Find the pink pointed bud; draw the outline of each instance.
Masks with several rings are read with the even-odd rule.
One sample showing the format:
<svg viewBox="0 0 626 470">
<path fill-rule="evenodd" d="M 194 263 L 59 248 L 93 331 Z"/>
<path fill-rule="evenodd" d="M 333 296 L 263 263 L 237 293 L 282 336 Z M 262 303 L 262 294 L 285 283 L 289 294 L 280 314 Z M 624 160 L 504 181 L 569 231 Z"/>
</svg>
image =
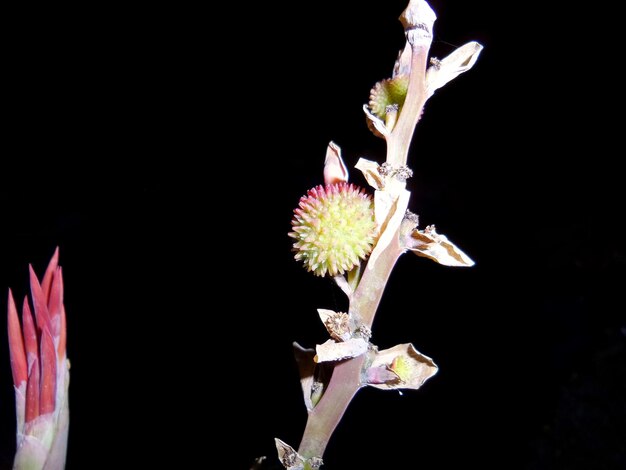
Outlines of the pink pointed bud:
<svg viewBox="0 0 626 470">
<path fill-rule="evenodd" d="M 37 357 L 35 357 L 34 361 L 29 371 L 29 374 L 26 392 L 26 408 L 25 421 L 27 424 L 39 416 L 40 404 L 40 372 L 39 361 Z"/>
<path fill-rule="evenodd" d="M 26 356 L 23 339 L 16 307 L 11 290 L 9 288 L 8 303 L 8 330 L 9 342 L 10 360 L 13 377 L 13 382 L 15 387 L 19 387 L 21 383 L 27 381 L 28 375 Z"/>
<path fill-rule="evenodd" d="M 50 290 L 53 278 L 58 266 L 59 252 L 59 247 L 57 247 L 50 261 L 43 278 L 41 285 L 45 300 L 48 301 L 50 293 Z"/>
<path fill-rule="evenodd" d="M 47 302 L 43 291 L 35 273 L 31 265 L 29 264 L 31 293 L 38 330 L 43 330 L 46 328 L 50 329 L 50 323 Z"/>
<path fill-rule="evenodd" d="M 59 361 L 65 360 L 66 350 L 66 316 L 65 309 L 66 308 L 62 307 L 61 316 L 61 329 L 59 337 L 59 340 L 57 348 L 57 356 Z"/>
<path fill-rule="evenodd" d="M 27 298 L 25 298 L 23 304 L 22 317 L 25 349 L 29 373 L 35 361 L 38 357 L 38 343 L 36 330 L 33 318 L 28 303 Z"/>
<path fill-rule="evenodd" d="M 48 297 L 48 310 L 50 321 L 50 331 L 54 339 L 56 339 L 60 336 L 61 328 L 61 318 L 63 303 L 63 286 L 61 268 L 57 267 L 53 275 Z"/>
<path fill-rule="evenodd" d="M 341 149 L 334 142 L 330 142 L 328 146 L 325 160 L 324 173 L 324 181 L 326 185 L 344 182 L 348 182 L 348 171 L 341 157 Z"/>
<path fill-rule="evenodd" d="M 56 382 L 56 368 L 57 364 L 55 346 L 50 332 L 47 329 L 42 332 L 40 354 L 41 352 L 41 376 L 40 391 L 39 414 L 42 415 L 53 412 L 55 408 Z"/>
</svg>

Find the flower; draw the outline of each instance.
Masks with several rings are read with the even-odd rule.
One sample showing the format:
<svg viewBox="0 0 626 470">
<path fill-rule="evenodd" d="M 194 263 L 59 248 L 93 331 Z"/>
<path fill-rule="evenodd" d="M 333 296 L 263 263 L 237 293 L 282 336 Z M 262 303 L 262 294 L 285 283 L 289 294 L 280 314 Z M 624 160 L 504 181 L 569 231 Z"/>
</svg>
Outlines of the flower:
<svg viewBox="0 0 626 470">
<path fill-rule="evenodd" d="M 375 240 L 376 232 L 376 224 L 374 218 L 374 207 L 372 199 L 362 188 L 344 182 L 311 188 L 300 200 L 299 207 L 294 210 L 294 217 L 292 221 L 292 231 L 288 235 L 296 240 L 293 246 L 296 260 L 302 261 L 308 270 L 319 276 L 329 275 L 336 276 L 349 271 L 369 255 Z"/>
<path fill-rule="evenodd" d="M 341 149 L 334 142 L 330 142 L 327 149 L 324 167 L 324 186 L 320 185 L 310 190 L 300 200 L 299 207 L 295 209 L 292 221 L 292 231 L 288 235 L 297 240 L 293 246 L 296 260 L 303 261 L 306 269 L 319 276 L 329 275 L 334 277 L 344 291 L 351 289 L 342 275 L 351 270 L 370 254 L 378 234 L 378 230 L 374 218 L 374 203 L 371 197 L 362 189 L 352 184 L 348 184 L 348 171 L 341 156 Z"/>
<path fill-rule="evenodd" d="M 8 331 L 10 356 L 16 400 L 17 432 L 16 453 L 13 470 L 54 470 L 63 469 L 65 465 L 69 419 L 68 390 L 69 380 L 69 362 L 66 357 L 66 320 L 63 299 L 63 284 L 61 267 L 58 266 L 58 248 L 50 261 L 41 284 L 30 266 L 30 281 L 34 320 L 27 298 L 24 298 L 21 327 L 12 291 L 8 296 Z"/>
</svg>

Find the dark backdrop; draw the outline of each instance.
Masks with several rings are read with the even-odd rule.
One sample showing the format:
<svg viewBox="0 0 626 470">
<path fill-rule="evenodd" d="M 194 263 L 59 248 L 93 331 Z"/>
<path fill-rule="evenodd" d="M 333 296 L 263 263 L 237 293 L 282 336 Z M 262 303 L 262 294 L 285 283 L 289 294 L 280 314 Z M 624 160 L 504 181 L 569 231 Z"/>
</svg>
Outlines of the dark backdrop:
<svg viewBox="0 0 626 470">
<path fill-rule="evenodd" d="M 367 131 L 361 109 L 374 82 L 388 76 L 404 38 L 397 19 L 405 2 L 321 2 L 310 4 L 235 6 L 232 11 L 195 11 L 162 7 L 27 11 L 15 15 L 7 70 L 5 132 L 0 177 L 0 290 L 11 286 L 19 298 L 27 292 L 27 263 L 42 273 L 56 245 L 60 246 L 65 278 L 71 382 L 71 423 L 68 468 L 248 468 L 255 456 L 274 455 L 274 436 L 297 446 L 306 419 L 290 342 L 311 346 L 326 339 L 315 308 L 343 309 L 344 298 L 331 281 L 312 277 L 291 258 L 288 222 L 300 195 L 320 181 L 327 142 L 337 141 L 350 168 L 361 155 L 383 161 L 385 144 Z M 410 151 L 412 206 L 424 225 L 433 223 L 478 263 L 473 269 L 450 269 L 406 254 L 394 270 L 375 323 L 373 341 L 383 348 L 409 341 L 439 364 L 441 372 L 417 392 L 398 394 L 366 389 L 359 393 L 337 430 L 325 456 L 328 468 L 443 468 L 477 464 L 483 468 L 540 469 L 624 469 L 626 433 L 626 324 L 622 294 L 625 277 L 623 185 L 605 104 L 612 108 L 610 40 L 595 30 L 596 18 L 612 16 L 599 4 L 584 11 L 552 3 L 549 10 L 526 4 L 432 1 L 439 18 L 431 53 L 441 58 L 470 39 L 486 46 L 475 68 L 453 81 L 429 100 Z M 13 400 L 4 322 L 0 330 L 0 468 L 8 468 L 14 449 Z M 356 169 L 351 181 L 364 184 Z"/>
</svg>

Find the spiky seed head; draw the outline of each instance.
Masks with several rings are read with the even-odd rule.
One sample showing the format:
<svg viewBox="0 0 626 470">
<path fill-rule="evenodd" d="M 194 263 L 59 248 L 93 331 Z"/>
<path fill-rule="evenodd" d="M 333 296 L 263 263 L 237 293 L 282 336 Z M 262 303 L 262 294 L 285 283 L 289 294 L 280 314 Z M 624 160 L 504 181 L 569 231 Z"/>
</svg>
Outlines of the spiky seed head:
<svg viewBox="0 0 626 470">
<path fill-rule="evenodd" d="M 399 75 L 391 79 L 386 79 L 376 83 L 370 92 L 370 96 L 369 107 L 373 114 L 384 120 L 389 110 L 393 110 L 400 112 L 405 100 L 408 88 L 409 79 L 409 75 Z"/>
<path fill-rule="evenodd" d="M 334 276 L 342 274 L 352 269 L 370 254 L 376 238 L 376 224 L 374 218 L 374 206 L 372 198 L 362 189 L 352 184 L 343 182 L 324 186 L 318 186 L 309 190 L 307 194 L 300 199 L 299 206 L 294 211 L 290 236 L 296 240 L 293 246 L 296 260 L 302 261 L 307 270 L 319 276 L 329 275 Z"/>
</svg>

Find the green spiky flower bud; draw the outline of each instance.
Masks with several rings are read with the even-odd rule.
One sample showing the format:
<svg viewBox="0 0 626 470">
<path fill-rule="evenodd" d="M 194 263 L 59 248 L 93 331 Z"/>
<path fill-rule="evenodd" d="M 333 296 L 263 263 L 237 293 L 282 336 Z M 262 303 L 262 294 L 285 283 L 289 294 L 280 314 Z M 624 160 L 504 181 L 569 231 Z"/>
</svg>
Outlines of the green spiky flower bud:
<svg viewBox="0 0 626 470">
<path fill-rule="evenodd" d="M 399 75 L 391 79 L 386 79 L 376 83 L 370 92 L 370 96 L 369 107 L 373 114 L 382 119 L 384 119 L 390 107 L 398 107 L 398 111 L 401 109 L 405 101 L 409 82 L 409 75 Z"/>
<path fill-rule="evenodd" d="M 313 188 L 300 199 L 299 207 L 295 209 L 292 224 L 293 231 L 288 234 L 297 241 L 293 245 L 296 260 L 303 261 L 305 267 L 316 275 L 323 276 L 327 273 L 332 276 L 343 274 L 357 265 L 371 253 L 376 237 L 376 225 L 374 217 L 374 206 L 372 198 L 363 189 L 351 184 L 343 182 Z"/>
</svg>

